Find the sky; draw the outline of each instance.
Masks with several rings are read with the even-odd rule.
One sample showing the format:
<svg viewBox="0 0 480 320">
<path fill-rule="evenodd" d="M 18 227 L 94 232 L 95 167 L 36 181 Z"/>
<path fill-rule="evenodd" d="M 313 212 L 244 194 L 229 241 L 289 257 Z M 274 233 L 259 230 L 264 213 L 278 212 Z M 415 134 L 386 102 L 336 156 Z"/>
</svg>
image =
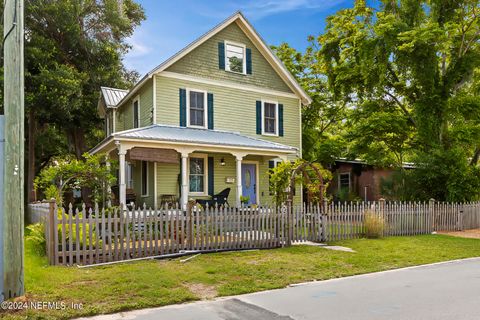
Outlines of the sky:
<svg viewBox="0 0 480 320">
<path fill-rule="evenodd" d="M 308 35 L 318 35 L 324 30 L 326 17 L 341 9 L 353 6 L 353 0 L 209 0 L 137 0 L 144 8 L 146 15 L 146 19 L 128 40 L 133 49 L 124 57 L 124 63 L 128 69 L 135 69 L 143 75 L 177 52 L 235 12 L 241 10 L 246 17 L 269 45 L 277 45 L 285 41 L 297 50 L 304 51 L 308 44 L 307 39 Z"/>
</svg>

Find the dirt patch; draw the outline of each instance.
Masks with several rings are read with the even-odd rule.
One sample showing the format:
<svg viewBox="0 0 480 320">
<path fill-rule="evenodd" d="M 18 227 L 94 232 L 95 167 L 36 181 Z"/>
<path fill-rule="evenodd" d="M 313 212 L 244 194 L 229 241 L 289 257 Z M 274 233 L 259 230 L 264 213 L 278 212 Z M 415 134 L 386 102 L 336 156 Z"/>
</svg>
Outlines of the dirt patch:
<svg viewBox="0 0 480 320">
<path fill-rule="evenodd" d="M 436 233 L 441 234 L 453 236 L 467 238 L 471 238 L 480 239 L 480 229 L 472 229 L 470 230 L 458 231 L 448 232 L 444 232 L 442 231 Z"/>
<path fill-rule="evenodd" d="M 211 299 L 217 296 L 217 291 L 215 286 L 208 285 L 200 283 L 191 283 L 186 285 L 189 290 L 195 295 L 201 299 L 204 300 Z"/>
</svg>

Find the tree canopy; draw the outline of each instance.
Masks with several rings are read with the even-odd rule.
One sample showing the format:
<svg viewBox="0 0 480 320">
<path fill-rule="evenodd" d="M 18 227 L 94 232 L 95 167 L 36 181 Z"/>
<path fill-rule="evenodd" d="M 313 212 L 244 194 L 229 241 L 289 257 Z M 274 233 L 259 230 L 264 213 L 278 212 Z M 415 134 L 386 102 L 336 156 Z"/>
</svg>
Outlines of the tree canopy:
<svg viewBox="0 0 480 320">
<path fill-rule="evenodd" d="M 319 156 L 324 148 L 330 148 L 332 139 L 339 141 L 345 146 L 332 149 L 333 156 L 360 157 L 371 163 L 399 167 L 405 161 L 413 161 L 418 167 L 404 178 L 409 181 L 408 188 L 415 188 L 414 196 L 423 199 L 434 197 L 440 200 L 467 200 L 479 198 L 480 178 L 478 166 L 480 151 L 480 105 L 478 80 L 480 61 L 480 26 L 479 22 L 480 2 L 473 0 L 383 0 L 375 7 L 369 7 L 364 0 L 357 0 L 352 8 L 341 10 L 328 18 L 324 33 L 310 39 L 310 46 L 303 55 L 285 45 L 275 48 L 285 63 L 315 100 L 313 108 L 304 114 L 304 119 L 309 112 L 313 120 L 306 121 L 317 125 L 304 129 L 306 135 L 321 136 L 325 130 L 321 123 L 325 113 L 336 106 L 344 106 L 340 117 L 344 121 L 336 122 L 335 129 L 330 128 L 331 137 L 317 139 L 319 145 L 314 152 Z"/>
<path fill-rule="evenodd" d="M 103 137 L 102 122 L 98 117 L 97 108 L 100 86 L 128 88 L 137 80 L 138 74 L 125 68 L 121 59 L 130 47 L 126 40 L 145 17 L 143 8 L 133 0 L 88 0 L 84 1 L 70 0 L 51 1 L 47 0 L 25 0 L 25 62 L 26 106 L 28 122 L 28 153 L 29 157 L 28 180 L 29 195 L 33 193 L 33 178 L 56 155 L 74 154 L 79 160 L 85 152 L 96 144 Z"/>
</svg>

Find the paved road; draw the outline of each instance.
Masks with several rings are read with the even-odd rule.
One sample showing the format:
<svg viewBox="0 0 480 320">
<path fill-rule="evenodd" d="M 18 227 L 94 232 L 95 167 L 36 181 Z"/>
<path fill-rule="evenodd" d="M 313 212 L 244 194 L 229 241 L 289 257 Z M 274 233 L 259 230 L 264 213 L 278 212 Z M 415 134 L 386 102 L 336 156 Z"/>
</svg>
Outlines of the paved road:
<svg viewBox="0 0 480 320">
<path fill-rule="evenodd" d="M 217 300 L 170 306 L 96 317 L 97 320 L 128 319 L 160 320 L 164 319 L 187 320 L 242 320 L 319 319 L 338 320 L 349 319 L 369 320 L 384 319 L 433 320 L 452 319 L 459 320 L 480 319 L 480 258 L 458 261 L 344 278 L 298 285 L 282 289 L 239 296 Z"/>
</svg>

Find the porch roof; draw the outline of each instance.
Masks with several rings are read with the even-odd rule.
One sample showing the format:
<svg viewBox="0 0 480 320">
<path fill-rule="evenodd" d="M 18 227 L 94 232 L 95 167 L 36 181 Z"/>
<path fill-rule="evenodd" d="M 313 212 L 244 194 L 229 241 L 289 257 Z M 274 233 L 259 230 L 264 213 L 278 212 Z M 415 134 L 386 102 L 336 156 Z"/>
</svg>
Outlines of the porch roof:
<svg viewBox="0 0 480 320">
<path fill-rule="evenodd" d="M 280 153 L 285 153 L 294 154 L 299 150 L 294 147 L 247 136 L 234 132 L 183 127 L 171 126 L 154 124 L 150 126 L 127 130 L 114 133 L 91 150 L 91 153 L 97 153 L 103 149 L 113 141 L 132 140 L 158 142 L 163 142 L 179 144 L 186 144 L 202 146 L 234 147 L 247 149 L 260 150 L 267 150 Z"/>
</svg>

